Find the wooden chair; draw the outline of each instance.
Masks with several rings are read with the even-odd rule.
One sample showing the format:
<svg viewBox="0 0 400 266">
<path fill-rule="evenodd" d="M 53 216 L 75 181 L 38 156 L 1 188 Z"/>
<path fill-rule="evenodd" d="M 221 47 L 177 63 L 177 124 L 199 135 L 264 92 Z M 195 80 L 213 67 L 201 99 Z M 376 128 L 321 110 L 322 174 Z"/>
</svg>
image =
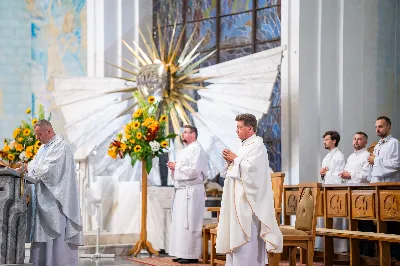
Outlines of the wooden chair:
<svg viewBox="0 0 400 266">
<path fill-rule="evenodd" d="M 282 211 L 282 202 L 283 186 L 285 174 L 281 172 L 277 172 L 275 173 L 271 173 L 272 188 L 274 195 L 274 199 L 275 215 L 279 225 L 280 223 L 280 219 Z M 218 264 L 223 265 L 225 264 L 224 260 L 224 256 L 217 257 L 215 244 L 216 246 L 217 229 L 213 228 L 209 229 L 209 236 L 205 236 L 204 233 L 205 230 L 203 229 L 203 238 L 204 243 L 210 239 L 211 241 L 211 247 L 210 262 L 212 266 Z M 208 244 L 203 246 L 203 262 L 204 264 L 208 263 L 208 259 L 206 263 L 204 258 L 208 258 Z M 219 209 L 218 211 L 218 218 L 219 216 Z"/>
<path fill-rule="evenodd" d="M 296 223 L 294 228 L 290 226 L 280 226 L 283 237 L 283 246 L 289 248 L 289 266 L 296 266 L 296 261 L 297 247 L 307 251 L 307 266 L 313 266 L 314 246 L 316 231 L 316 222 L 317 200 L 319 191 L 318 188 L 318 183 L 311 183 L 309 187 L 305 187 L 301 193 L 302 196 L 297 209 L 296 216 Z M 269 253 L 269 266 L 279 266 L 280 254 Z"/>
<path fill-rule="evenodd" d="M 207 212 L 208 211 L 217 213 L 217 223 L 214 223 L 205 225 L 205 226 L 202 231 L 203 242 L 203 246 L 202 259 L 203 264 L 208 264 L 209 262 L 209 255 L 208 251 L 209 247 L 208 243 L 210 239 L 211 236 L 210 231 L 211 229 L 215 229 L 217 227 L 219 219 L 220 207 L 211 207 L 207 208 Z"/>
</svg>

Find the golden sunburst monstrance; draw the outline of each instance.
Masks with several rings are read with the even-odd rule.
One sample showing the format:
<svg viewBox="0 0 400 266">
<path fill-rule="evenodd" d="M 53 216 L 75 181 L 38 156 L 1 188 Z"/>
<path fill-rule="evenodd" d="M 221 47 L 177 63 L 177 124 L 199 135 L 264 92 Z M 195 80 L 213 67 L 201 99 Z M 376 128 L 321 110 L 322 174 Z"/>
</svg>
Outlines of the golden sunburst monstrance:
<svg viewBox="0 0 400 266">
<path fill-rule="evenodd" d="M 121 58 L 133 68 L 129 69 L 119 66 L 110 64 L 133 76 L 131 77 L 117 77 L 129 81 L 136 82 L 136 87 L 125 89 L 124 92 L 138 90 L 145 96 L 154 95 L 159 101 L 160 106 L 159 110 L 165 111 L 170 110 L 169 116 L 171 120 L 174 132 L 179 135 L 180 129 L 180 121 L 184 124 L 190 124 L 190 120 L 186 111 L 191 114 L 196 115 L 195 111 L 189 103 L 197 103 L 191 96 L 187 94 L 190 90 L 195 90 L 206 89 L 206 88 L 197 84 L 213 77 L 193 77 L 194 74 L 198 73 L 200 64 L 206 60 L 216 52 L 216 49 L 197 61 L 194 61 L 201 55 L 197 50 L 205 38 L 201 39 L 189 53 L 189 47 L 193 39 L 196 29 L 191 34 L 181 53 L 179 53 L 185 30 L 186 25 L 184 25 L 177 41 L 175 42 L 175 36 L 177 23 L 175 22 L 170 42 L 168 48 L 164 41 L 160 25 L 158 25 L 159 51 L 156 46 L 155 40 L 152 37 L 149 44 L 141 31 L 139 32 L 148 53 L 147 55 L 134 40 L 133 43 L 137 50 L 136 52 L 126 41 L 122 40 L 124 44 L 137 60 L 139 64 L 134 63 L 125 58 Z M 136 105 L 135 103 L 127 109 L 125 113 L 131 112 Z M 146 27 L 150 36 L 152 35 L 149 27 Z"/>
</svg>

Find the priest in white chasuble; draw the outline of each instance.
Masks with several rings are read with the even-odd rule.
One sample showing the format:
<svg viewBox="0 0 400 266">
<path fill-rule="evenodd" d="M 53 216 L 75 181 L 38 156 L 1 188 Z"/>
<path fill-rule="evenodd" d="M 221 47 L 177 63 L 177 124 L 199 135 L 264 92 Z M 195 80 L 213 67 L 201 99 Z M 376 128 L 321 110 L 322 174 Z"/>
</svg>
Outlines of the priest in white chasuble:
<svg viewBox="0 0 400 266">
<path fill-rule="evenodd" d="M 62 137 L 55 134 L 51 124 L 45 120 L 39 120 L 34 127 L 34 131 L 37 138 L 42 144 L 36 156 L 28 165 L 27 169 L 28 173 L 26 178 L 35 184 L 35 189 L 32 195 L 32 212 L 30 234 L 31 247 L 30 256 L 30 262 L 35 266 L 73 266 L 78 265 L 78 246 L 83 244 L 83 239 L 76 171 L 72 150 Z"/>
<path fill-rule="evenodd" d="M 167 165 L 170 171 L 171 179 L 174 180 L 175 194 L 172 212 L 172 222 L 170 236 L 169 255 L 176 257 L 173 261 L 182 264 L 188 264 L 197 263 L 202 251 L 201 240 L 205 207 L 205 189 L 204 184 L 207 178 L 207 156 L 201 146 L 197 139 L 198 132 L 196 127 L 186 125 L 182 136 L 182 140 L 186 145 L 184 149 L 178 152 L 176 162 L 168 162 Z"/>
<path fill-rule="evenodd" d="M 370 175 L 372 170 L 372 166 L 368 163 L 368 158 L 370 155 L 366 148 L 368 141 L 368 137 L 366 133 L 362 132 L 357 132 L 354 136 L 353 140 L 353 144 L 354 152 L 348 157 L 343 173 L 342 171 L 339 175 L 345 182 L 350 183 L 368 183 L 370 179 Z"/>
<path fill-rule="evenodd" d="M 225 179 L 222 198 L 221 209 L 217 232 L 216 252 L 226 254 L 226 266 L 241 266 L 245 265 L 258 266 L 264 266 L 267 262 L 266 251 L 282 253 L 283 238 L 275 217 L 275 213 L 272 186 L 269 170 L 268 154 L 262 138 L 255 135 L 257 123 L 255 116 L 250 114 L 244 114 L 236 116 L 238 137 L 242 140 L 242 144 L 236 154 L 228 150 L 223 150 L 223 156 L 227 163 L 224 175 Z"/>
</svg>

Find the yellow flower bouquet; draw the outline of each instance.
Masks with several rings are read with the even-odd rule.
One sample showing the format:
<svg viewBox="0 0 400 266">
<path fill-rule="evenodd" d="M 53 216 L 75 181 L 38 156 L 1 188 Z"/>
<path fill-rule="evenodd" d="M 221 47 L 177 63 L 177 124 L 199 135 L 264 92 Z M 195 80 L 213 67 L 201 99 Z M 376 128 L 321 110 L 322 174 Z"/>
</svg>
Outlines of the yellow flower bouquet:
<svg viewBox="0 0 400 266">
<path fill-rule="evenodd" d="M 41 104 L 39 107 L 38 118 L 31 117 L 29 122 L 23 121 L 21 123 L 18 127 L 14 129 L 11 139 L 4 139 L 4 147 L 0 151 L 0 159 L 7 163 L 10 167 L 19 161 L 23 161 L 28 162 L 32 160 L 40 147 L 41 143 L 36 138 L 34 131 L 34 126 L 39 119 L 45 119 L 45 115 L 43 106 Z M 26 110 L 26 114 L 30 115 L 31 111 L 30 108 Z M 46 119 L 50 120 L 51 116 Z"/>
<path fill-rule="evenodd" d="M 123 158 L 127 155 L 130 156 L 132 167 L 139 160 L 145 162 L 147 174 L 148 172 L 149 174 L 152 167 L 152 159 L 161 155 L 167 150 L 171 139 L 177 136 L 176 133 L 166 134 L 166 125 L 168 121 L 166 114 L 159 114 L 158 109 L 158 104 L 154 96 L 148 97 L 147 102 L 139 92 L 134 92 L 134 97 L 137 99 L 139 108 L 132 114 L 132 118 L 123 128 L 123 133 L 119 133 L 116 140 L 111 143 L 108 150 L 108 155 L 114 159 L 118 157 Z"/>
</svg>

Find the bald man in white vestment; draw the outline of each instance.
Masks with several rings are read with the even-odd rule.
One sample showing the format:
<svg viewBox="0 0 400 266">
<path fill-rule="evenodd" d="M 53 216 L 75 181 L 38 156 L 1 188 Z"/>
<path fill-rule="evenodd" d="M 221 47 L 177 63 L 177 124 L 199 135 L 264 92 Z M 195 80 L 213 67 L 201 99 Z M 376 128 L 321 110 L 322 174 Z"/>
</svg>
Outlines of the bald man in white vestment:
<svg viewBox="0 0 400 266">
<path fill-rule="evenodd" d="M 255 135 L 257 123 L 255 116 L 250 114 L 244 114 L 236 116 L 237 126 L 237 134 L 243 143 L 236 154 L 228 150 L 223 150 L 223 156 L 227 163 L 224 173 L 225 181 L 223 191 L 220 216 L 217 231 L 216 252 L 226 254 L 226 266 L 263 266 L 267 263 L 266 251 L 280 253 L 282 252 L 283 238 L 275 217 L 275 213 L 272 186 L 269 170 L 268 154 L 262 138 Z"/>
<path fill-rule="evenodd" d="M 52 127 L 51 123 L 46 120 L 39 120 L 34 127 L 34 132 L 37 138 L 42 144 L 35 157 L 28 165 L 26 179 L 34 183 L 34 191 L 32 194 L 32 212 L 30 234 L 31 247 L 30 252 L 30 262 L 35 266 L 78 266 L 78 246 L 83 244 L 83 239 L 76 171 L 72 150 L 62 137 L 56 135 Z"/>
<path fill-rule="evenodd" d="M 338 145 L 340 141 L 340 134 L 335 131 L 326 131 L 323 136 L 323 141 L 325 149 L 329 150 L 328 154 L 324 157 L 320 171 L 320 175 L 322 179 L 322 183 L 327 184 L 341 184 L 346 182 L 338 175 L 344 170 L 345 164 L 345 158 L 342 152 L 338 149 Z M 334 238 L 334 253 L 344 253 L 348 251 L 348 241 L 345 239 L 340 239 Z M 333 218 L 333 229 L 347 229 L 347 222 L 342 218 Z M 319 236 L 316 240 L 315 245 L 317 249 L 322 250 L 323 248 L 323 244 L 322 240 Z M 324 227 L 324 222 L 323 218 L 317 218 L 317 227 Z"/>
<path fill-rule="evenodd" d="M 368 142 L 368 137 L 366 133 L 362 132 L 357 132 L 354 136 L 353 141 L 353 145 L 354 151 L 348 158 L 344 170 L 338 175 L 347 183 L 369 183 L 372 168 L 368 161 L 368 158 L 371 154 L 367 151 L 366 146 Z"/>
<path fill-rule="evenodd" d="M 205 203 L 205 191 L 204 184 L 207 178 L 207 156 L 197 140 L 197 128 L 192 126 L 186 125 L 182 137 L 182 141 L 187 145 L 184 149 L 178 152 L 176 162 L 168 162 L 167 165 L 176 190 L 174 200 L 172 212 L 172 222 L 170 236 L 169 255 L 176 257 L 173 261 L 182 264 L 188 264 L 197 263 L 201 253 L 201 239 L 203 223 Z"/>
</svg>

